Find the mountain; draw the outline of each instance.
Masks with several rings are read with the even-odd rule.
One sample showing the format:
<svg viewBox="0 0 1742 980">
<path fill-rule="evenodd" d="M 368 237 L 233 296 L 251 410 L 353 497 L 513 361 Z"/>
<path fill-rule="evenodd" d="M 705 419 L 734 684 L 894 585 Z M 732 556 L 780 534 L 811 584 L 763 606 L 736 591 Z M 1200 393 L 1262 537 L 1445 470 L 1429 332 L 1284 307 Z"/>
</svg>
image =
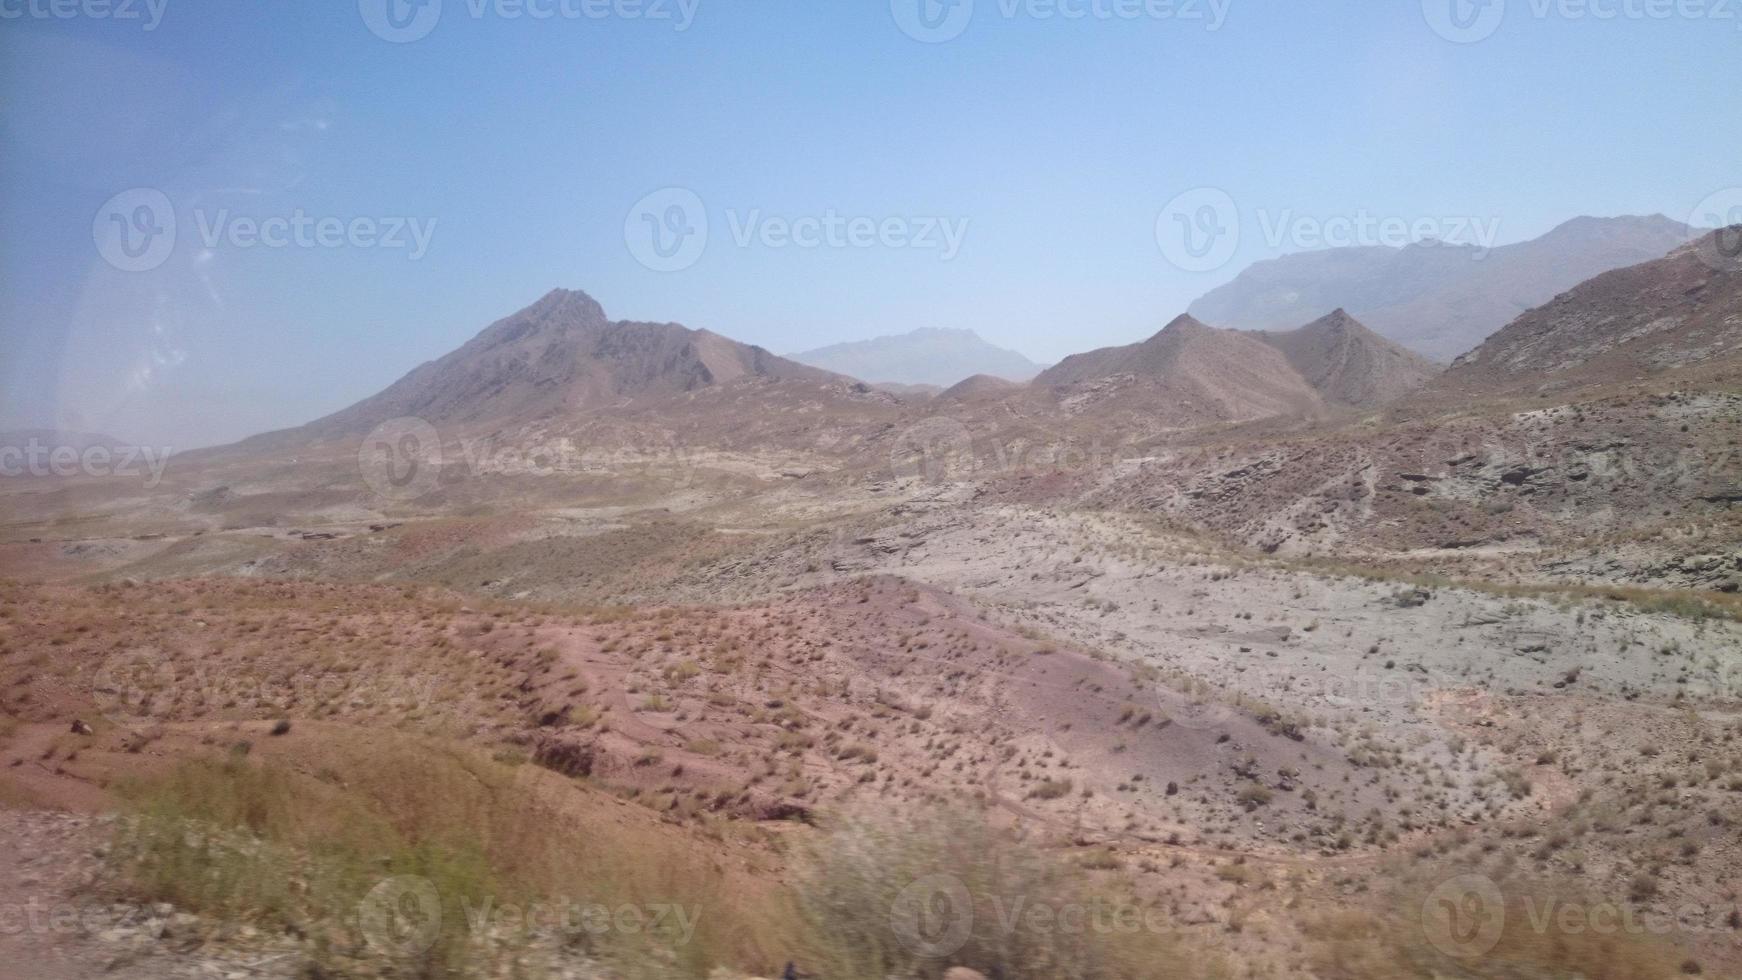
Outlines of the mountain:
<svg viewBox="0 0 1742 980">
<path fill-rule="evenodd" d="M 947 387 L 974 375 L 987 374 L 1015 381 L 1029 381 L 1043 368 L 1019 353 L 990 344 L 968 329 L 920 328 L 906 334 L 833 345 L 788 356 L 794 361 L 868 381 Z"/>
<path fill-rule="evenodd" d="M 1380 336 L 1340 309 L 1302 328 L 1286 332 L 1258 332 L 1257 338 L 1281 351 L 1288 361 L 1328 402 L 1364 408 L 1388 403 L 1422 387 L 1441 371 L 1437 365 L 1399 345 Z"/>
<path fill-rule="evenodd" d="M 364 431 L 384 420 L 414 415 L 432 423 L 464 424 L 551 416 L 633 400 L 675 395 L 747 378 L 836 382 L 848 380 L 704 330 L 693 330 L 674 323 L 659 324 L 609 320 L 601 306 L 584 292 L 556 289 L 521 311 L 490 325 L 465 345 L 437 360 L 420 366 L 382 392 L 306 427 L 321 436 Z"/>
<path fill-rule="evenodd" d="M 1663 258 L 1600 275 L 1520 317 L 1456 363 L 1434 386 L 1436 390 L 1470 393 L 1562 389 L 1570 386 L 1632 380 L 1680 368 L 1722 369 L 1742 365 L 1742 267 L 1717 255 L 1720 242 L 1727 248 L 1742 237 L 1742 225 L 1709 234 Z"/>
<path fill-rule="evenodd" d="M 1228 284 L 1206 294 L 1188 309 L 1200 319 L 1246 330 L 1284 330 L 1342 308 L 1380 334 L 1442 364 L 1469 350 L 1527 310 L 1598 274 L 1660 257 L 1690 240 L 1693 230 L 1662 215 L 1646 217 L 1576 218 L 1531 241 L 1491 249 L 1440 243 L 1418 243 L 1399 249 L 1377 246 L 1342 248 L 1298 253 L 1254 264 Z"/>
<path fill-rule="evenodd" d="M 958 401 L 1000 397 L 1011 393 L 1022 387 L 1018 383 L 1007 379 L 985 374 L 978 374 L 963 380 L 940 394 L 939 400 Z"/>
<path fill-rule="evenodd" d="M 1106 348 L 1071 356 L 1034 379 L 1037 386 L 1079 385 L 1125 377 L 1169 391 L 1225 421 L 1280 415 L 1311 415 L 1323 411 L 1323 400 L 1278 349 L 1247 333 L 1210 328 L 1189 315 L 1181 315 L 1148 340 L 1129 346 Z"/>
</svg>

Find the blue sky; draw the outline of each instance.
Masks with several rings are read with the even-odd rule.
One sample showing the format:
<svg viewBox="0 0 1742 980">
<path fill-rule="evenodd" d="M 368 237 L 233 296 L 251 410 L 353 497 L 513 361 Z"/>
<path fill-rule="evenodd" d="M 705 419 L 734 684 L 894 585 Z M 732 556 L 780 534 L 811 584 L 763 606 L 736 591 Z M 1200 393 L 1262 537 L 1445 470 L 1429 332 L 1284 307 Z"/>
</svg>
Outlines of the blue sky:
<svg viewBox="0 0 1742 980">
<path fill-rule="evenodd" d="M 614 317 L 684 322 L 784 352 L 926 326 L 968 327 L 1040 360 L 1145 336 L 1251 261 L 1313 244 L 1269 231 L 1279 220 L 1369 217 L 1455 231 L 1469 218 L 1498 244 L 1534 237 L 1575 214 L 1664 213 L 1685 221 L 1704 198 L 1742 183 L 1736 68 L 1742 61 L 1742 2 L 1645 15 L 1662 0 L 1508 1 L 1504 8 L 1473 8 L 1475 41 L 1436 33 L 1433 0 L 1197 0 L 977 0 L 972 9 L 931 7 L 950 39 L 930 44 L 904 33 L 904 0 L 610 0 L 524 0 L 443 0 L 436 16 L 402 7 L 400 43 L 371 0 L 65 0 L 58 18 L 46 0 L 0 0 L 0 332 L 0 426 L 55 425 L 182 449 L 303 422 L 366 396 L 557 285 L 590 291 Z M 1200 270 L 1158 245 L 1158 216 L 1184 193 L 1208 187 L 1231 201 L 1242 231 L 1236 249 Z M 669 272 L 634 239 L 640 221 L 681 219 L 669 187 L 707 219 L 706 247 Z M 140 271 L 112 259 L 122 231 L 171 245 Z M 139 190 L 162 195 L 176 225 L 172 242 L 152 221 L 129 230 Z M 306 221 L 268 248 L 252 225 Z"/>
</svg>

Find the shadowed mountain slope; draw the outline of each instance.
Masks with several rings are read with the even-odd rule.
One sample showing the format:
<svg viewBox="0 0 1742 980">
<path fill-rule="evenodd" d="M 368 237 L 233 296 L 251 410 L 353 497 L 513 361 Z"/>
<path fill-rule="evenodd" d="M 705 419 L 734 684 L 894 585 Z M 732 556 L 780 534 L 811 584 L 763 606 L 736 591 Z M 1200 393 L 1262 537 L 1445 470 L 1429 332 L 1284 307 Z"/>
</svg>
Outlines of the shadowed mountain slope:
<svg viewBox="0 0 1742 980">
<path fill-rule="evenodd" d="M 1386 404 L 1422 387 L 1442 370 L 1431 362 L 1369 329 L 1340 309 L 1300 329 L 1286 332 L 1260 332 L 1257 337 L 1282 352 L 1292 366 L 1329 402 L 1364 408 Z"/>
</svg>

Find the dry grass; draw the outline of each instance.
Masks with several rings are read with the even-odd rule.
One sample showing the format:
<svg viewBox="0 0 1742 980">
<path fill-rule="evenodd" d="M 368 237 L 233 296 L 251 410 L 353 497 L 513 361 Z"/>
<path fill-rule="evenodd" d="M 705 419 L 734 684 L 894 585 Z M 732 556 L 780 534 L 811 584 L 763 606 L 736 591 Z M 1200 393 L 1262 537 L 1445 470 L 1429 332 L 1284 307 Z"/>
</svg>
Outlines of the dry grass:
<svg viewBox="0 0 1742 980">
<path fill-rule="evenodd" d="M 390 877 L 415 876 L 431 882 L 440 896 L 443 926 L 434 947 L 397 966 L 416 975 L 480 968 L 480 963 L 516 954 L 515 943 L 544 937 L 481 936 L 468 927 L 466 911 L 492 906 L 681 906 L 697 926 L 693 938 L 682 935 L 674 918 L 658 929 L 599 937 L 590 952 L 632 974 L 636 965 L 657 963 L 677 976 L 703 976 L 716 964 L 766 963 L 790 947 L 789 914 L 776 888 L 729 880 L 703 847 L 643 814 L 625 820 L 619 805 L 532 766 L 507 766 L 467 749 L 404 738 L 372 736 L 369 744 L 325 757 L 315 775 L 283 761 L 242 758 L 188 762 L 167 777 L 129 787 L 130 812 L 113 852 L 126 897 L 284 928 L 306 935 L 310 962 L 341 971 L 350 959 L 377 954 L 356 931 L 356 911 L 370 890 Z"/>
<path fill-rule="evenodd" d="M 808 929 L 807 962 L 817 975 L 837 980 L 882 980 L 887 977 L 937 978 L 952 966 L 965 966 L 1005 980 L 1085 980 L 1176 977 L 1209 980 L 1225 975 L 1213 958 L 1185 954 L 1160 910 L 1134 901 L 1123 887 L 1107 884 L 1058 857 L 989 827 L 984 814 L 935 811 L 846 819 L 815 848 L 798 889 Z"/>
</svg>

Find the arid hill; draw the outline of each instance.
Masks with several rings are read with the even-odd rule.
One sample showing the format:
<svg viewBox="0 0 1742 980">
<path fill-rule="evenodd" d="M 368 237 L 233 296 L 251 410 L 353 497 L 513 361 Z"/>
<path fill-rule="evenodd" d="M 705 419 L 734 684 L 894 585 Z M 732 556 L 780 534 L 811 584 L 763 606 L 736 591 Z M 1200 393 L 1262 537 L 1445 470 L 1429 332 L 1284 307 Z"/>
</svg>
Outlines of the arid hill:
<svg viewBox="0 0 1742 980">
<path fill-rule="evenodd" d="M 1038 386 L 1084 385 L 1125 377 L 1179 394 L 1198 410 L 1226 421 L 1282 415 L 1311 415 L 1323 411 L 1323 401 L 1278 350 L 1247 334 L 1208 327 L 1188 315 L 1181 315 L 1148 340 L 1128 346 L 1105 348 L 1069 357 L 1034 380 Z"/>
<path fill-rule="evenodd" d="M 1604 274 L 1527 313 L 1461 359 L 1433 387 L 1438 394 L 1473 396 L 1498 392 L 1551 391 L 1581 385 L 1628 381 L 1677 369 L 1697 367 L 1704 371 L 1721 370 L 1742 351 L 1742 267 L 1722 261 L 1715 250 L 1742 234 L 1740 227 L 1710 234 L 1664 258 Z"/>
<path fill-rule="evenodd" d="M 601 306 L 584 292 L 557 289 L 522 311 L 496 322 L 454 352 L 419 367 L 381 393 L 304 428 L 311 434 L 324 436 L 360 433 L 383 421 L 408 415 L 455 426 L 484 421 L 526 420 L 655 397 L 675 395 L 744 379 L 791 379 L 821 382 L 848 380 L 703 330 L 692 330 L 676 323 L 656 324 L 609 320 Z"/>
<path fill-rule="evenodd" d="M 967 378 L 940 394 L 940 399 L 956 401 L 995 397 L 1008 394 L 1020 387 L 1016 382 L 986 374 L 980 374 Z"/>
<path fill-rule="evenodd" d="M 1398 344 L 1383 338 L 1340 309 L 1296 331 L 1258 333 L 1260 339 L 1281 351 L 1293 367 L 1329 402 L 1359 407 L 1374 407 L 1393 401 L 1423 386 L 1441 371 L 1438 366 Z"/>
<path fill-rule="evenodd" d="M 1189 308 L 1193 315 L 1207 321 L 1247 330 L 1284 330 L 1343 307 L 1377 332 L 1431 359 L 1446 362 L 1466 352 L 1519 315 L 1587 279 L 1607 271 L 1658 258 L 1686 242 L 1695 232 L 1680 223 L 1659 215 L 1650 217 L 1576 218 L 1531 241 L 1486 250 L 1468 245 L 1417 243 L 1401 249 L 1378 246 L 1340 248 L 1292 254 L 1253 265 L 1228 284 L 1205 295 Z"/>
</svg>

